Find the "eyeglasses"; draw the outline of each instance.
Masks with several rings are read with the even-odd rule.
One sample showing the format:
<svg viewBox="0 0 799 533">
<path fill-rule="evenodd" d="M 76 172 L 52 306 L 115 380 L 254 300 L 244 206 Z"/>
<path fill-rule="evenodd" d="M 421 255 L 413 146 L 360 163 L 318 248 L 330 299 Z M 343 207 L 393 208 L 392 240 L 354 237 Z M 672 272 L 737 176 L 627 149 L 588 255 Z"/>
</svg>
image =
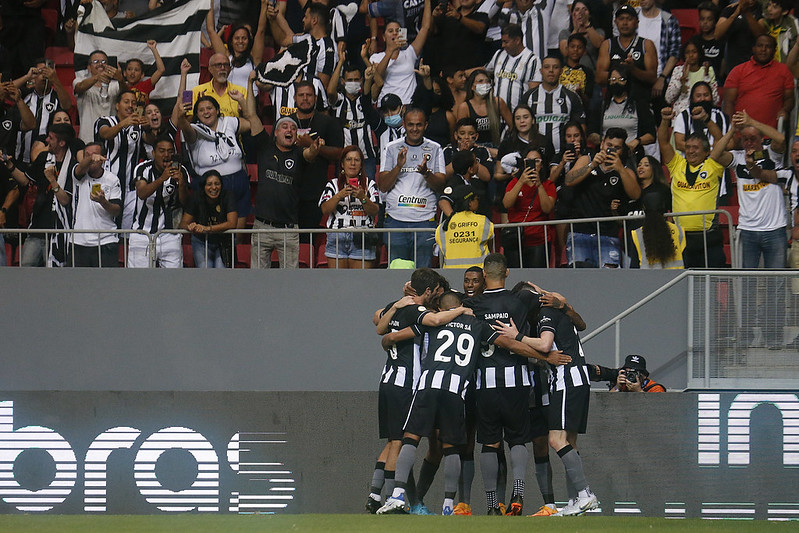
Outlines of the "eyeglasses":
<svg viewBox="0 0 799 533">
<path fill-rule="evenodd" d="M 220 63 L 212 63 L 209 65 L 210 67 L 219 68 L 229 68 L 231 67 L 230 63 L 218 62 Z"/>
<path fill-rule="evenodd" d="M 618 82 L 622 82 L 623 83 L 627 81 L 628 80 L 624 77 L 610 77 L 609 80 L 612 83 Z"/>
<path fill-rule="evenodd" d="M 91 61 L 91 63 L 95 65 L 100 64 L 107 64 L 107 60 L 105 59 L 96 59 Z"/>
</svg>

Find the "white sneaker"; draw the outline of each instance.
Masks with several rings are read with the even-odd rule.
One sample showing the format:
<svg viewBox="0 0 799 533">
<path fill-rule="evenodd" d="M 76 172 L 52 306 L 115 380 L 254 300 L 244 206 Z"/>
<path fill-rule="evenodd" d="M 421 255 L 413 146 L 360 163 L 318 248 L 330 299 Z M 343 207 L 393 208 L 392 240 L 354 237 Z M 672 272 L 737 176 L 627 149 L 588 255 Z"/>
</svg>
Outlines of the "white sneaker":
<svg viewBox="0 0 799 533">
<path fill-rule="evenodd" d="M 592 493 L 590 491 L 587 497 L 578 497 L 576 504 L 579 510 L 578 514 L 582 514 L 590 510 L 598 509 L 599 503 L 597 497 Z"/>
<path fill-rule="evenodd" d="M 565 516 L 573 516 L 579 514 L 579 508 L 577 505 L 577 499 L 570 499 L 566 506 L 565 506 L 552 516 L 560 517 Z"/>
<path fill-rule="evenodd" d="M 377 510 L 376 514 L 408 514 L 409 508 L 403 496 L 401 496 L 397 498 L 392 497 L 388 499 L 384 505 Z"/>
</svg>

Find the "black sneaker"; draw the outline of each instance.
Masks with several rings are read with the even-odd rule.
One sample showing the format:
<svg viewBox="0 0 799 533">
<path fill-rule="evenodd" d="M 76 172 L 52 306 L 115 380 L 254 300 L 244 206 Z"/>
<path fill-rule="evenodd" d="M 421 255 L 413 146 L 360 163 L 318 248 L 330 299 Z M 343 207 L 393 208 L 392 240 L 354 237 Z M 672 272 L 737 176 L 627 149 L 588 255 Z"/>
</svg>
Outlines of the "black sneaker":
<svg viewBox="0 0 799 533">
<path fill-rule="evenodd" d="M 499 507 L 495 507 L 490 509 L 489 509 L 487 513 L 488 516 L 502 516 L 502 513 Z"/>
<path fill-rule="evenodd" d="M 376 514 L 377 511 L 382 505 L 380 501 L 376 500 L 369 496 L 365 505 L 365 510 L 371 514 Z"/>
<path fill-rule="evenodd" d="M 506 516 L 519 516 L 522 514 L 523 502 L 523 497 L 519 495 L 514 495 L 511 500 L 510 504 L 507 510 Z"/>
</svg>

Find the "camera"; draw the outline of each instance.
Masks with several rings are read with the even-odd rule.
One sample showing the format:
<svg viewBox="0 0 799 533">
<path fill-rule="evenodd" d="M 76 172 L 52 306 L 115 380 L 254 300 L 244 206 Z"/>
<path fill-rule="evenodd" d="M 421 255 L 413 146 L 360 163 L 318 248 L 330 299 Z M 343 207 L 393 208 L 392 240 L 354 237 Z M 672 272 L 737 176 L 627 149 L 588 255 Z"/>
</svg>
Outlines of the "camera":
<svg viewBox="0 0 799 533">
<path fill-rule="evenodd" d="M 641 375 L 638 371 L 634 370 L 625 370 L 625 378 L 630 382 L 639 382 L 640 380 L 640 375 Z"/>
</svg>

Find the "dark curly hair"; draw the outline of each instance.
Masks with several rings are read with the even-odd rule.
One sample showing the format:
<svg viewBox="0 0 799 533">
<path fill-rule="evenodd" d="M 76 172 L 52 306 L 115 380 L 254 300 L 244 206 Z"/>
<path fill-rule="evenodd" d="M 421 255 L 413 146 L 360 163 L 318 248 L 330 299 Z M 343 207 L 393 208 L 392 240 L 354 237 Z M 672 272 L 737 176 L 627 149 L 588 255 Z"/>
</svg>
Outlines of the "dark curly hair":
<svg viewBox="0 0 799 533">
<path fill-rule="evenodd" d="M 666 263 L 672 260 L 677 252 L 672 236 L 670 227 L 664 216 L 661 208 L 662 200 L 659 194 L 650 194 L 645 196 L 643 200 L 645 215 L 644 223 L 642 229 L 644 246 L 646 251 L 646 259 L 649 264 Z"/>
</svg>

